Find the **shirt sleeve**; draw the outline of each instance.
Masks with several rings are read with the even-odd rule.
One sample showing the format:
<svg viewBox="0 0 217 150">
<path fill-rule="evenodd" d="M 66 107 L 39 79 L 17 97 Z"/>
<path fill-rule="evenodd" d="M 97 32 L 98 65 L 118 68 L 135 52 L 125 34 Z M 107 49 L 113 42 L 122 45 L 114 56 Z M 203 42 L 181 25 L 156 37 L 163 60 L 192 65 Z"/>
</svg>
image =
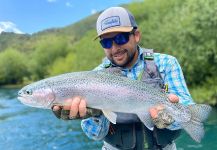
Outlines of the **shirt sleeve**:
<svg viewBox="0 0 217 150">
<path fill-rule="evenodd" d="M 194 104 L 194 103 L 187 87 L 182 70 L 180 66 L 180 65 L 175 57 L 170 56 L 170 59 L 168 59 L 168 66 L 166 66 L 165 71 L 165 80 L 164 78 L 165 84 L 168 84 L 168 92 L 177 95 L 179 98 L 179 103 L 186 105 Z"/>
<path fill-rule="evenodd" d="M 110 122 L 103 116 L 105 115 L 102 115 L 98 117 L 92 117 L 85 119 L 81 121 L 81 127 L 84 132 L 87 136 L 88 137 L 91 139 L 96 140 L 101 140 L 108 134 Z"/>
<path fill-rule="evenodd" d="M 162 66 L 163 66 L 164 77 L 164 81 L 168 86 L 168 94 L 174 94 L 178 96 L 179 98 L 179 103 L 183 104 L 184 105 L 189 105 L 194 104 L 193 100 L 190 94 L 186 84 L 182 70 L 179 63 L 175 57 L 168 55 L 164 55 L 163 59 L 164 60 L 160 62 L 164 62 Z M 166 128 L 173 130 L 181 129 L 181 127 L 176 121 Z"/>
</svg>

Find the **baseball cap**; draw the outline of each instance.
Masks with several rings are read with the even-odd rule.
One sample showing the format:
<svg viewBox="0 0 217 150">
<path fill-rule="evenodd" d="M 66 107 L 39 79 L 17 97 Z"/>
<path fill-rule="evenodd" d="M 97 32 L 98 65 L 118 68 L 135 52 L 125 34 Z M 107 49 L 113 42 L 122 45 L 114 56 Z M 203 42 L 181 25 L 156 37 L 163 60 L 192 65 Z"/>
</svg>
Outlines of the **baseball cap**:
<svg viewBox="0 0 217 150">
<path fill-rule="evenodd" d="M 126 9 L 122 7 L 110 7 L 101 13 L 97 20 L 96 27 L 98 36 L 94 39 L 96 39 L 102 35 L 107 33 L 116 32 L 128 32 L 132 31 L 133 28 L 137 28 L 137 25 L 134 16 Z"/>
</svg>

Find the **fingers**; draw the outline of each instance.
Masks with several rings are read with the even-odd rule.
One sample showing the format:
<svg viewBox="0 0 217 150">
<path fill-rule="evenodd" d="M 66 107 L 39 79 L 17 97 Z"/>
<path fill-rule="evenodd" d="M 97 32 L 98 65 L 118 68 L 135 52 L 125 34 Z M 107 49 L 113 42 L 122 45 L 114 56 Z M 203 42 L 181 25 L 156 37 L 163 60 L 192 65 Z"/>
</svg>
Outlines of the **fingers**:
<svg viewBox="0 0 217 150">
<path fill-rule="evenodd" d="M 52 109 L 54 111 L 59 111 L 61 109 L 60 106 L 53 106 Z"/>
<path fill-rule="evenodd" d="M 179 101 L 179 97 L 174 94 L 169 94 L 168 96 L 169 100 L 173 103 L 178 103 Z"/>
<path fill-rule="evenodd" d="M 164 105 L 159 105 L 154 107 L 153 107 L 149 109 L 149 110 L 152 120 L 156 127 L 161 129 L 165 128 L 171 124 L 173 122 L 174 122 L 173 118 L 166 112 L 163 106 Z"/>
<path fill-rule="evenodd" d="M 63 109 L 66 110 L 70 110 L 72 103 L 74 100 L 75 99 L 73 99 L 69 98 L 71 99 L 66 99 L 63 104 Z"/>
<path fill-rule="evenodd" d="M 157 118 L 158 116 L 159 111 L 163 110 L 164 108 L 164 106 L 162 105 L 159 105 L 155 106 L 151 108 L 150 109 L 149 111 L 152 118 L 153 119 Z M 179 101 L 179 97 L 174 94 L 170 94 L 169 93 L 168 98 L 172 103 L 178 103 Z"/>
<path fill-rule="evenodd" d="M 72 98 L 65 100 L 64 104 L 62 105 L 64 106 L 58 106 L 56 105 L 52 107 L 52 110 L 56 117 L 59 118 L 66 120 L 71 119 L 81 118 L 85 116 L 86 114 L 86 102 L 83 98 L 79 97 L 76 97 Z"/>
<path fill-rule="evenodd" d="M 70 111 L 69 116 L 71 118 L 76 118 L 76 117 L 79 113 L 79 107 L 81 99 L 80 97 L 73 97 L 75 98 L 71 99 Z"/>
<path fill-rule="evenodd" d="M 157 117 L 155 118 L 153 118 L 153 122 L 157 128 L 162 129 L 167 127 L 174 122 L 174 119 L 171 117 L 173 116 L 171 116 L 164 110 L 160 110 L 158 113 Z"/>
<path fill-rule="evenodd" d="M 153 119 L 157 118 L 158 116 L 158 112 L 164 109 L 164 106 L 162 105 L 157 105 L 157 106 L 150 108 L 149 111 L 152 118 Z"/>
<path fill-rule="evenodd" d="M 154 108 L 150 108 L 149 113 L 150 111 L 150 114 L 153 119 L 157 118 L 158 111 L 153 107 Z"/>
<path fill-rule="evenodd" d="M 73 100 L 71 104 L 69 117 L 72 118 L 76 118 L 77 116 L 82 117 L 84 117 L 86 114 L 86 103 L 85 99 L 84 99 L 80 97 L 76 97 L 74 98 L 73 99 Z"/>
<path fill-rule="evenodd" d="M 61 117 L 61 112 L 62 108 L 59 106 L 53 106 L 52 109 L 52 111 L 57 118 L 60 119 Z"/>
<path fill-rule="evenodd" d="M 86 102 L 84 99 L 81 99 L 79 107 L 79 113 L 80 117 L 84 117 L 86 114 L 87 113 Z"/>
<path fill-rule="evenodd" d="M 157 105 L 149 109 L 149 111 L 155 125 L 159 128 L 165 128 L 173 122 L 174 122 L 173 118 L 166 112 L 163 105 Z M 179 101 L 179 97 L 174 94 L 170 94 L 169 93 L 168 98 L 172 103 L 178 103 Z"/>
</svg>

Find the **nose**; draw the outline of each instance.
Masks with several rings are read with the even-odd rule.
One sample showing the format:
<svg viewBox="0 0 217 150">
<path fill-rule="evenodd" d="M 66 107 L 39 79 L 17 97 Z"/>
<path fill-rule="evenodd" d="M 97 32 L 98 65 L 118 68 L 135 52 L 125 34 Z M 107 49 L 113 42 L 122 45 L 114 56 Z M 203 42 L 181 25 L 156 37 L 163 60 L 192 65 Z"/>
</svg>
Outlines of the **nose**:
<svg viewBox="0 0 217 150">
<path fill-rule="evenodd" d="M 112 50 L 115 50 L 120 49 L 120 45 L 116 44 L 113 40 L 112 47 L 111 46 Z"/>
</svg>

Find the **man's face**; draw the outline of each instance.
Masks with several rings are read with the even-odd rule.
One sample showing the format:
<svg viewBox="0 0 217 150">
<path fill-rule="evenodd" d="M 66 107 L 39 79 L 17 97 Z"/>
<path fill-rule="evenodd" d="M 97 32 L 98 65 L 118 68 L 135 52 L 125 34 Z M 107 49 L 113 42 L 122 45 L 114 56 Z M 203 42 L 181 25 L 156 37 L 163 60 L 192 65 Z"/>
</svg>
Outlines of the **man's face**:
<svg viewBox="0 0 217 150">
<path fill-rule="evenodd" d="M 137 45 L 140 39 L 140 35 L 139 31 L 135 31 L 135 33 L 126 35 L 124 36 L 129 36 L 129 40 L 127 43 L 123 44 L 117 44 L 115 40 L 113 39 L 112 39 L 112 43 L 110 48 L 104 48 L 105 53 L 108 59 L 114 64 L 120 67 L 129 68 L 136 62 L 138 56 Z M 120 35 L 121 36 L 122 36 L 120 32 L 112 32 L 114 33 L 109 33 L 101 36 L 101 40 L 104 39 L 113 38 L 114 38 Z"/>
</svg>

